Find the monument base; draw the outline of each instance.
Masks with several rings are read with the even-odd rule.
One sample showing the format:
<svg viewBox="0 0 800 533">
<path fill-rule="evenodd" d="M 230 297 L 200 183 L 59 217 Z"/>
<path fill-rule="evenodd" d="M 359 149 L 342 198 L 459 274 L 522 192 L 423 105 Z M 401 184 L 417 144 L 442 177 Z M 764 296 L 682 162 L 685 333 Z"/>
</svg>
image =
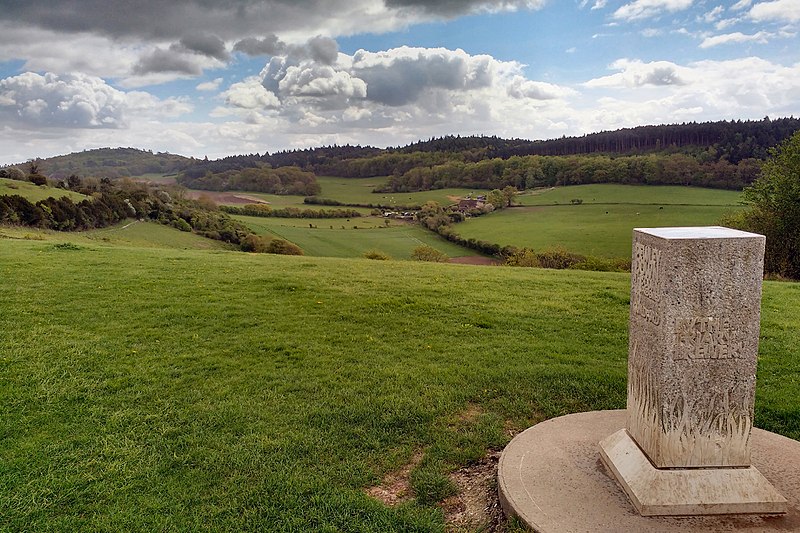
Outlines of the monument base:
<svg viewBox="0 0 800 533">
<path fill-rule="evenodd" d="M 656 469 L 625 429 L 621 429 L 600 442 L 600 454 L 605 465 L 612 472 L 638 512 L 644 516 L 669 516 L 735 514 L 783 514 L 787 512 L 787 501 L 755 467 L 733 468 Z"/>
<path fill-rule="evenodd" d="M 577 413 L 544 421 L 518 434 L 504 449 L 498 467 L 498 490 L 502 507 L 508 516 L 516 516 L 522 524 L 540 533 L 570 533 L 604 531 L 620 531 L 642 533 L 715 533 L 736 531 L 785 533 L 789 531 L 800 532 L 800 456 L 800 442 L 777 434 L 754 428 L 751 435 L 752 463 L 788 501 L 786 514 L 750 514 L 671 516 L 643 516 L 636 510 L 610 470 L 603 464 L 598 447 L 599 442 L 626 426 L 626 410 Z"/>
</svg>

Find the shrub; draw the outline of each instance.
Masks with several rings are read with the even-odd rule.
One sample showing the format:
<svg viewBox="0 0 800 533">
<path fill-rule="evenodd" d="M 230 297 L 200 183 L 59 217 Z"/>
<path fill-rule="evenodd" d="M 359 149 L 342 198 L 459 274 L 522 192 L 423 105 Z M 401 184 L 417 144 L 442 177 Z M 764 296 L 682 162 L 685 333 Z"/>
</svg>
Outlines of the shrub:
<svg viewBox="0 0 800 533">
<path fill-rule="evenodd" d="M 416 248 L 412 251 L 411 258 L 418 261 L 439 262 L 448 262 L 449 258 L 446 254 L 428 245 L 423 245 Z"/>
<path fill-rule="evenodd" d="M 269 240 L 260 235 L 250 234 L 241 239 L 240 247 L 244 252 L 263 253 L 267 252 Z"/>
<path fill-rule="evenodd" d="M 537 254 L 541 268 L 562 269 L 567 269 L 586 260 L 585 256 L 569 252 L 562 248 L 558 247 L 544 251 Z"/>
<path fill-rule="evenodd" d="M 375 260 L 389 260 L 392 258 L 387 254 L 378 250 L 367 250 L 363 255 L 364 258 Z"/>
<path fill-rule="evenodd" d="M 266 253 L 289 255 L 304 255 L 302 249 L 298 246 L 285 240 L 276 238 L 270 241 L 266 248 Z"/>
</svg>

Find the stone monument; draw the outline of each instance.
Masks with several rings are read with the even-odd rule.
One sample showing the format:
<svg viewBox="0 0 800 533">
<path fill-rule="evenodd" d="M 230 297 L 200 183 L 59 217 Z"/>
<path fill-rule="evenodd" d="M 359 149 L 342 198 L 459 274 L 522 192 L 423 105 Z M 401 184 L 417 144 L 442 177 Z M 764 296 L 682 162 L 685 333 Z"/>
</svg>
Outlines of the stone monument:
<svg viewBox="0 0 800 533">
<path fill-rule="evenodd" d="M 601 457 L 641 515 L 696 515 L 742 513 L 786 513 L 787 502 L 750 462 L 760 318 L 761 286 L 765 240 L 763 236 L 721 227 L 634 229 L 631 289 L 627 411 L 627 426 L 600 442 Z"/>
</svg>

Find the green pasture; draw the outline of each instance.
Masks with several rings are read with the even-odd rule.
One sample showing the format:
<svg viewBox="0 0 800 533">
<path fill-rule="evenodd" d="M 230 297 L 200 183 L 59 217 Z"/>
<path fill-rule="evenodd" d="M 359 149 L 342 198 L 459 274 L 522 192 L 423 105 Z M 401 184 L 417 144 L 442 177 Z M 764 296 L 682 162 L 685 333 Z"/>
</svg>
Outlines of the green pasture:
<svg viewBox="0 0 800 533">
<path fill-rule="evenodd" d="M 435 201 L 442 205 L 449 205 L 457 202 L 457 198 L 461 198 L 469 194 L 481 194 L 486 192 L 470 189 L 446 189 L 407 193 L 372 193 L 373 189 L 385 183 L 386 177 L 364 178 L 347 178 L 320 176 L 316 178 L 322 189 L 319 196 L 333 199 L 343 202 L 367 204 L 396 205 L 421 205 L 428 201 Z"/>
<path fill-rule="evenodd" d="M 44 186 L 38 186 L 33 183 L 0 178 L 0 195 L 19 195 L 34 203 L 41 200 L 52 197 L 59 198 L 66 196 L 70 198 L 73 202 L 79 202 L 87 197 L 75 192 L 59 188 Z"/>
<path fill-rule="evenodd" d="M 444 513 L 437 503 L 457 490 L 447 475 L 506 445 L 512 433 L 550 417 L 574 412 L 625 407 L 629 277 L 624 274 L 420 263 L 379 261 L 118 247 L 97 243 L 65 246 L 45 241 L 0 238 L 0 529 L 10 531 L 405 531 L 445 531 Z M 800 317 L 800 284 L 767 282 L 764 291 L 755 423 L 759 427 L 800 439 Z M 389 508 L 366 494 L 366 489 L 408 464 L 416 454 L 423 458 L 410 475 L 413 500 Z"/>
<path fill-rule="evenodd" d="M 80 232 L 59 232 L 32 228 L 12 227 L 0 227 L 0 248 L 5 244 L 4 238 L 38 241 L 45 241 L 55 243 L 71 243 L 79 245 L 117 246 L 143 248 L 163 248 L 205 250 L 229 250 L 233 248 L 231 245 L 153 222 L 141 222 L 129 219 L 110 227 Z"/>
<path fill-rule="evenodd" d="M 366 217 L 347 219 L 290 219 L 241 216 L 235 215 L 234 218 L 244 223 L 258 234 L 282 238 L 300 246 L 306 255 L 326 257 L 361 257 L 367 251 L 375 250 L 383 252 L 395 259 L 409 259 L 414 249 L 422 245 L 428 245 L 452 257 L 459 257 L 477 255 L 472 251 L 458 246 L 416 225 L 391 221 L 389 227 L 385 227 L 385 219 L 378 217 Z"/>
<path fill-rule="evenodd" d="M 506 209 L 460 223 L 454 227 L 460 235 L 499 244 L 533 248 L 538 251 L 558 247 L 581 254 L 605 257 L 630 257 L 632 229 L 638 227 L 697 226 L 718 224 L 721 217 L 726 213 L 740 209 L 738 192 L 684 187 L 631 186 L 622 185 L 589 185 L 558 188 L 519 195 L 516 200 L 525 206 Z M 583 198 L 582 205 L 572 205 L 568 202 L 574 198 Z"/>
<path fill-rule="evenodd" d="M 573 199 L 580 199 L 585 204 L 638 204 L 679 205 L 738 205 L 741 198 L 741 192 L 737 191 L 680 186 L 657 186 L 606 184 L 592 184 L 540 189 L 525 192 L 515 197 L 515 202 L 525 206 L 570 204 Z"/>
<path fill-rule="evenodd" d="M 531 248 L 538 251 L 558 247 L 577 253 L 602 257 L 630 257 L 632 233 L 634 227 L 700 226 L 717 224 L 722 215 L 738 207 L 728 206 L 686 206 L 680 205 L 662 206 L 620 204 L 616 205 L 598 205 L 584 204 L 575 206 L 516 207 L 469 220 L 454 227 L 461 236 L 502 244 Z"/>
</svg>

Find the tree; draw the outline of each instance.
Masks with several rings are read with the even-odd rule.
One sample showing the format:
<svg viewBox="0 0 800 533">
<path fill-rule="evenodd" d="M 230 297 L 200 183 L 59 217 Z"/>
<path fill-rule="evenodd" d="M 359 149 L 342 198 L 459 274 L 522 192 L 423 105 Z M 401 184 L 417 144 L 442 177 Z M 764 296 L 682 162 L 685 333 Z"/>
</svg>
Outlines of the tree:
<svg viewBox="0 0 800 533">
<path fill-rule="evenodd" d="M 506 206 L 511 208 L 513 201 L 514 197 L 518 192 L 517 188 L 509 185 L 503 188 L 501 192 L 502 192 L 503 198 Z"/>
<path fill-rule="evenodd" d="M 411 257 L 413 260 L 433 262 L 448 262 L 449 258 L 446 254 L 428 245 L 421 245 L 413 250 Z"/>
<path fill-rule="evenodd" d="M 800 129 L 788 139 L 770 151 L 770 156 L 762 167 L 760 175 L 754 183 L 744 191 L 744 201 L 751 206 L 749 210 L 729 218 L 726 222 L 738 228 L 763 234 L 767 237 L 765 260 L 765 271 L 794 279 L 800 279 Z"/>
</svg>

